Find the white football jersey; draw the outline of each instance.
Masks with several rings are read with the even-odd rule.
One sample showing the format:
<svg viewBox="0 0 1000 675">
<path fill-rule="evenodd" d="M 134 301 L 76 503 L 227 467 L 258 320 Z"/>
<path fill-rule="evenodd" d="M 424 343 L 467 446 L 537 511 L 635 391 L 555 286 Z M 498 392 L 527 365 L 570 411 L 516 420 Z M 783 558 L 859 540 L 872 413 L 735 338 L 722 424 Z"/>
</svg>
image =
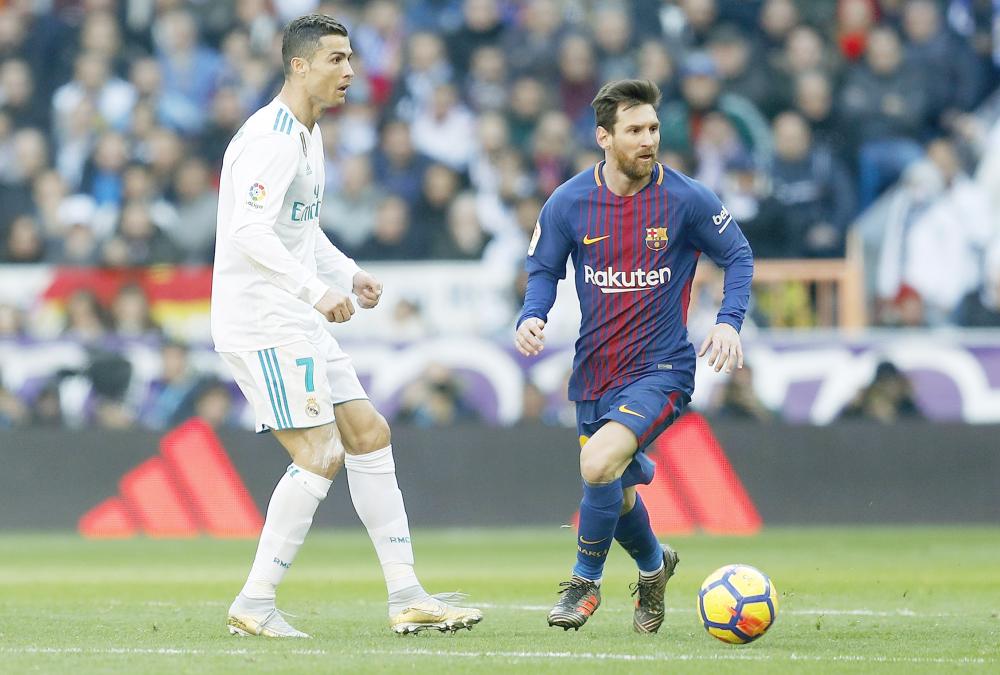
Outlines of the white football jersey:
<svg viewBox="0 0 1000 675">
<path fill-rule="evenodd" d="M 324 149 L 318 124 L 308 131 L 277 98 L 250 117 L 231 141 L 224 156 L 220 185 L 211 310 L 211 330 L 217 351 L 253 351 L 284 345 L 310 336 L 325 328 L 326 320 L 313 307 L 331 286 L 348 293 L 358 266 L 333 245 L 319 227 L 319 214 L 324 192 Z"/>
</svg>

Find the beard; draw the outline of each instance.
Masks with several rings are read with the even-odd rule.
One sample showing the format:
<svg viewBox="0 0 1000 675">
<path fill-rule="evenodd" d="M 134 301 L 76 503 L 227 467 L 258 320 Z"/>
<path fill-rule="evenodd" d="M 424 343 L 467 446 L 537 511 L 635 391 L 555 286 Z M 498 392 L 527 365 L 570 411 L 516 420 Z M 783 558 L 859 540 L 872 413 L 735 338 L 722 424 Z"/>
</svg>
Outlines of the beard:
<svg viewBox="0 0 1000 675">
<path fill-rule="evenodd" d="M 630 180 L 637 181 L 649 178 L 652 172 L 652 168 L 656 161 L 657 157 L 657 151 L 654 147 L 651 159 L 648 163 L 644 160 L 634 157 L 629 157 L 628 155 L 617 150 L 613 150 L 613 155 L 622 173 Z"/>
</svg>

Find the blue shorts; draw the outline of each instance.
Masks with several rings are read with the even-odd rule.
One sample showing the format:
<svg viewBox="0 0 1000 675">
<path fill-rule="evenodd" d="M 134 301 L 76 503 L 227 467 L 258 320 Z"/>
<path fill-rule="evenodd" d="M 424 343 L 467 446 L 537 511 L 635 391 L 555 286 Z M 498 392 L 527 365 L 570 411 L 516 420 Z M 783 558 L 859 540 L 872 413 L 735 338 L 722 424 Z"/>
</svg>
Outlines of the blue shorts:
<svg viewBox="0 0 1000 675">
<path fill-rule="evenodd" d="M 613 420 L 622 424 L 634 433 L 638 442 L 636 454 L 622 476 L 622 487 L 651 483 L 656 465 L 643 452 L 666 428 L 678 418 L 690 401 L 689 395 L 675 389 L 675 379 L 652 374 L 642 377 L 624 386 L 606 393 L 600 399 L 577 401 L 576 406 L 577 427 L 581 446 L 606 423 Z"/>
</svg>

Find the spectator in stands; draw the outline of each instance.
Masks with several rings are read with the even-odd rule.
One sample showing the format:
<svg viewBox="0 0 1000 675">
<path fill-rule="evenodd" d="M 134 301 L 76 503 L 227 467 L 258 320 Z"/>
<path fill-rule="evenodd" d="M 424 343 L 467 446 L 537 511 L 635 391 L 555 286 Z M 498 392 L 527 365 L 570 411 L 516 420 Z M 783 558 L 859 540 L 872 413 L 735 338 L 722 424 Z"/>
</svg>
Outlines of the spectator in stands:
<svg viewBox="0 0 1000 675">
<path fill-rule="evenodd" d="M 434 91 L 436 87 L 453 81 L 454 69 L 448 60 L 442 38 L 432 33 L 418 32 L 410 36 L 402 75 L 394 91 L 391 107 L 395 115 L 411 123 L 429 105 Z"/>
<path fill-rule="evenodd" d="M 781 114 L 774 120 L 775 156 L 771 171 L 775 197 L 785 210 L 785 219 L 788 230 L 786 234 L 790 245 L 789 253 L 794 257 L 840 257 L 844 255 L 847 228 L 856 213 L 854 192 L 847 172 L 829 149 L 813 144 L 809 127 L 800 114 L 788 111 Z"/>
<path fill-rule="evenodd" d="M 387 0 L 378 0 L 366 3 L 363 21 L 352 31 L 351 38 L 355 48 L 364 58 L 364 66 L 372 88 L 372 102 L 381 105 L 385 103 L 403 66 L 403 54 L 406 36 L 404 29 L 402 11 L 398 3 Z"/>
<path fill-rule="evenodd" d="M 94 52 L 83 52 L 76 59 L 73 79 L 59 88 L 52 97 L 53 122 L 54 130 L 62 146 L 72 137 L 73 118 L 79 114 L 81 102 L 87 101 L 93 108 L 96 128 L 110 128 L 122 131 L 126 128 L 129 116 L 137 99 L 135 88 L 129 83 L 114 75 L 107 56 Z"/>
<path fill-rule="evenodd" d="M 907 419 L 922 419 L 923 415 L 914 398 L 912 385 L 906 375 L 889 361 L 882 361 L 876 367 L 873 381 L 861 390 L 847 405 L 840 414 L 840 419 L 862 419 L 887 424 Z"/>
<path fill-rule="evenodd" d="M 45 246 L 42 232 L 36 220 L 31 215 L 22 215 L 15 218 L 10 225 L 4 244 L 4 250 L 0 260 L 7 263 L 41 263 L 45 257 Z"/>
<path fill-rule="evenodd" d="M 983 216 L 989 212 L 989 194 L 966 174 L 953 142 L 945 139 L 937 139 L 927 146 L 927 156 L 940 178 L 945 192 L 924 211 L 916 215 L 907 232 L 902 247 L 902 280 L 921 296 L 929 324 L 936 325 L 950 322 L 954 311 L 968 293 L 981 288 L 984 282 L 982 266 L 969 261 L 981 261 L 987 246 L 995 234 L 992 222 Z"/>
<path fill-rule="evenodd" d="M 170 238 L 181 251 L 182 261 L 188 263 L 210 263 L 213 257 L 218 203 L 218 193 L 214 186 L 208 165 L 199 157 L 187 157 L 179 166 L 174 178 L 174 192 L 177 202 L 177 215 L 167 231 Z"/>
<path fill-rule="evenodd" d="M 572 175 L 573 161 L 572 153 L 574 149 L 573 134 L 570 119 L 561 112 L 551 111 L 544 114 L 540 119 L 532 140 L 530 161 L 534 168 L 537 187 L 546 196 L 550 195 L 558 186 Z"/>
<path fill-rule="evenodd" d="M 688 57 L 684 62 L 681 87 L 682 99 L 664 102 L 660 115 L 661 125 L 661 146 L 680 153 L 694 153 L 700 138 L 704 120 L 710 113 L 719 113 L 726 117 L 739 134 L 739 139 L 750 151 L 758 163 L 765 165 L 770 160 L 771 148 L 770 132 L 762 115 L 747 99 L 722 91 L 717 69 L 710 56 L 704 53 L 697 53 Z"/>
<path fill-rule="evenodd" d="M 983 281 L 980 288 L 969 293 L 963 299 L 956 312 L 956 323 L 961 326 L 968 327 L 987 327 L 1000 328 L 1000 236 L 992 242 L 985 255 Z"/>
<path fill-rule="evenodd" d="M 128 161 L 128 146 L 126 138 L 119 132 L 106 132 L 97 139 L 92 157 L 84 164 L 80 189 L 94 199 L 97 206 L 108 205 L 115 209 L 123 202 L 123 172 Z"/>
<path fill-rule="evenodd" d="M 834 86 L 831 77 L 822 71 L 814 70 L 800 74 L 795 81 L 794 96 L 794 106 L 796 111 L 803 116 L 809 125 L 815 143 L 820 146 L 824 146 L 836 156 L 852 176 L 855 162 L 849 142 L 849 135 L 834 104 Z"/>
<path fill-rule="evenodd" d="M 473 54 L 471 66 L 464 83 L 464 97 L 469 103 L 472 109 L 478 113 L 500 110 L 506 106 L 508 94 L 507 67 L 504 53 L 499 47 L 488 46 L 477 49 Z"/>
<path fill-rule="evenodd" d="M 215 377 L 204 379 L 198 386 L 195 392 L 194 409 L 195 416 L 201 419 L 214 429 L 218 429 L 236 425 L 232 418 L 233 402 L 233 397 L 232 393 L 225 383 Z"/>
<path fill-rule="evenodd" d="M 26 425 L 31 418 L 31 414 L 26 404 L 14 393 L 5 388 L 2 383 L 2 379 L 0 379 L 0 430 Z"/>
<path fill-rule="evenodd" d="M 188 347 L 180 342 L 167 341 L 160 348 L 162 369 L 159 375 L 150 381 L 145 400 L 140 408 L 139 421 L 146 427 L 157 430 L 169 429 L 193 414 L 193 394 L 198 384 L 197 375 L 191 366 Z"/>
<path fill-rule="evenodd" d="M 592 33 L 596 44 L 598 75 L 601 82 L 633 77 L 636 70 L 631 19 L 626 4 L 619 5 L 605 4 L 597 6 L 591 16 Z"/>
<path fill-rule="evenodd" d="M 110 311 L 112 330 L 118 337 L 133 338 L 156 337 L 160 334 L 160 328 L 153 318 L 149 301 L 146 293 L 140 285 L 133 283 L 128 283 L 119 288 L 111 304 Z"/>
<path fill-rule="evenodd" d="M 854 132 L 855 141 L 852 145 L 858 148 L 859 196 L 862 208 L 869 206 L 889 182 L 895 180 L 907 166 L 923 154 L 918 140 L 926 131 L 924 126 L 929 102 L 925 78 L 904 60 L 898 36 L 892 28 L 883 26 L 873 30 L 868 38 L 864 62 L 850 66 L 840 97 L 845 125 Z"/>
<path fill-rule="evenodd" d="M 412 343 L 427 338 L 431 333 L 431 329 L 424 315 L 419 301 L 411 298 L 403 298 L 394 305 L 392 310 L 391 327 L 389 338 L 394 341 L 404 344 Z"/>
<path fill-rule="evenodd" d="M 522 77 L 512 83 L 510 91 L 510 100 L 508 112 L 508 122 L 512 143 L 523 153 L 528 153 L 538 124 L 548 104 L 545 87 L 539 79 L 532 77 Z"/>
<path fill-rule="evenodd" d="M 536 0 L 521 7 L 519 13 L 519 24 L 506 31 L 503 37 L 503 49 L 511 70 L 515 75 L 539 78 L 546 81 L 554 81 L 558 73 L 558 50 L 565 24 L 562 14 L 562 4 L 556 0 Z"/>
<path fill-rule="evenodd" d="M 5 112 L 14 128 L 23 128 L 30 127 L 45 129 L 49 127 L 49 104 L 36 99 L 35 84 L 29 66 L 25 61 L 18 59 L 12 59 L 0 63 L 0 110 Z"/>
<path fill-rule="evenodd" d="M 773 73 L 781 70 L 784 60 L 785 45 L 789 34 L 796 26 L 800 25 L 800 15 L 798 5 L 792 0 L 767 0 L 761 9 L 759 23 L 764 62 Z"/>
<path fill-rule="evenodd" d="M 558 89 L 559 107 L 573 123 L 584 123 L 592 119 L 590 103 L 600 85 L 600 76 L 597 71 L 595 49 L 590 40 L 580 34 L 567 34 L 560 44 L 558 61 L 559 71 Z"/>
<path fill-rule="evenodd" d="M 435 87 L 427 105 L 416 114 L 411 130 L 414 147 L 432 160 L 446 165 L 458 171 L 464 171 L 472 155 L 475 130 L 475 121 L 471 112 L 459 98 L 456 88 L 450 84 L 440 84 Z"/>
<path fill-rule="evenodd" d="M 106 337 L 110 323 L 105 310 L 94 293 L 87 289 L 78 289 L 69 295 L 66 301 L 64 325 L 62 335 L 86 344 L 94 342 Z"/>
<path fill-rule="evenodd" d="M 796 27 L 789 33 L 781 59 L 779 69 L 770 72 L 771 79 L 775 82 L 775 95 L 770 104 L 763 107 L 771 117 L 794 104 L 797 79 L 807 73 L 822 73 L 832 80 L 839 77 L 840 63 L 837 57 L 831 50 L 819 31 L 810 26 L 801 25 Z"/>
<path fill-rule="evenodd" d="M 734 370 L 724 385 L 717 388 L 717 401 L 715 405 L 715 415 L 722 418 L 749 420 L 761 423 L 768 423 L 774 421 L 774 413 L 764 405 L 755 392 L 753 383 L 754 373 L 753 368 L 745 362 L 743 368 Z"/>
<path fill-rule="evenodd" d="M 180 95 L 191 105 L 203 110 L 208 109 L 222 73 L 222 60 L 216 51 L 200 42 L 197 25 L 193 16 L 187 10 L 175 9 L 165 13 L 156 19 L 154 33 L 156 40 L 156 54 L 161 67 L 164 93 Z M 184 129 L 188 133 L 195 133 L 201 129 L 203 118 L 193 127 Z"/>
<path fill-rule="evenodd" d="M 904 5 L 902 28 L 907 41 L 906 61 L 924 73 L 928 89 L 928 122 L 942 128 L 960 111 L 968 111 L 980 101 L 982 75 L 977 57 L 968 43 L 958 38 L 945 27 L 938 4 L 932 0 L 911 0 Z"/>
<path fill-rule="evenodd" d="M 637 54 L 636 77 L 653 81 L 659 88 L 663 97 L 668 99 L 676 97 L 677 85 L 675 80 L 676 70 L 674 60 L 666 46 L 661 40 L 649 39 L 640 44 Z"/>
<path fill-rule="evenodd" d="M 463 394 L 461 382 L 449 368 L 441 364 L 430 363 L 419 377 L 404 389 L 399 417 L 402 421 L 426 428 L 448 426 L 464 421 L 475 421 L 479 418 L 477 410 L 468 405 Z"/>
<path fill-rule="evenodd" d="M 324 196 L 324 203 L 320 213 L 322 227 L 338 245 L 343 245 L 350 255 L 357 250 L 374 230 L 377 208 L 383 197 L 381 190 L 373 180 L 371 162 L 366 155 L 355 155 L 345 159 L 342 165 L 342 180 L 339 189 L 332 193 Z"/>
<path fill-rule="evenodd" d="M 679 5 L 683 13 L 683 28 L 679 35 L 682 42 L 682 48 L 686 51 L 706 49 L 718 17 L 718 0 L 682 0 Z"/>
<path fill-rule="evenodd" d="M 727 162 L 739 156 L 746 154 L 747 150 L 729 118 L 718 112 L 710 112 L 704 116 L 694 148 L 697 170 L 694 177 L 716 193 L 720 189 Z"/>
<path fill-rule="evenodd" d="M 409 125 L 401 119 L 390 119 L 382 127 L 378 149 L 374 152 L 373 163 L 374 173 L 388 193 L 402 197 L 410 207 L 418 202 L 425 173 L 430 162 L 426 157 L 418 153 L 414 147 Z"/>
<path fill-rule="evenodd" d="M 25 332 L 23 313 L 18 307 L 12 304 L 4 302 L 0 302 L 0 340 L 9 340 L 16 339 L 23 336 Z"/>
<path fill-rule="evenodd" d="M 418 241 L 428 242 L 446 229 L 447 214 L 448 206 L 459 192 L 460 180 L 459 175 L 443 164 L 431 164 L 424 175 L 422 191 L 415 208 L 411 209 L 414 236 Z"/>
<path fill-rule="evenodd" d="M 137 133 L 136 127 L 144 118 L 136 119 L 137 114 L 149 115 L 149 127 L 160 125 L 184 133 L 193 133 L 202 127 L 204 112 L 182 93 L 165 88 L 163 83 L 162 64 L 153 57 L 140 57 L 133 62 L 130 69 L 130 82 L 138 95 L 137 107 L 133 109 L 132 132 L 142 138 L 147 134 Z M 241 124 L 244 116 L 241 112 Z"/>
<path fill-rule="evenodd" d="M 218 173 L 221 169 L 222 160 L 226 147 L 241 127 L 246 117 L 245 108 L 236 90 L 231 87 L 223 87 L 216 92 L 211 105 L 211 114 L 199 138 L 195 149 L 204 160 L 208 162 L 214 173 Z"/>
<path fill-rule="evenodd" d="M 0 235 L 5 235 L 5 228 L 14 217 L 32 212 L 33 208 L 31 197 L 31 187 L 36 178 L 47 170 L 49 165 L 48 146 L 45 137 L 39 129 L 26 128 L 15 132 L 10 136 L 7 161 L 0 168 Z M 4 119 L 0 117 L 0 125 Z"/>
<path fill-rule="evenodd" d="M 708 49 L 718 74 L 723 90 L 742 97 L 754 104 L 762 113 L 771 116 L 781 109 L 783 92 L 778 88 L 784 78 L 777 78 L 765 68 L 762 68 L 748 34 L 731 25 L 725 25 L 714 30 L 709 38 Z"/>
<path fill-rule="evenodd" d="M 488 46 L 499 46 L 504 27 L 498 0 L 464 0 L 462 4 L 463 20 L 457 31 L 449 35 L 447 43 L 451 62 L 457 71 L 458 79 L 462 79 L 472 59 L 472 55 L 477 49 Z"/>
<path fill-rule="evenodd" d="M 103 244 L 102 257 L 104 264 L 116 267 L 129 267 L 178 262 L 180 258 L 180 251 L 153 221 L 146 203 L 134 201 L 124 204 L 116 233 Z"/>
<path fill-rule="evenodd" d="M 773 258 L 792 257 L 792 248 L 788 233 L 789 227 L 786 221 L 787 212 L 783 205 L 774 198 L 769 180 L 766 173 L 757 168 L 748 152 L 731 158 L 726 165 L 726 172 L 718 194 L 742 229 L 753 250 L 755 258 Z"/>
<path fill-rule="evenodd" d="M 448 260 L 480 260 L 491 238 L 483 229 L 476 210 L 476 199 L 472 193 L 464 192 L 453 198 L 448 208 L 446 229 L 438 234 L 432 242 L 431 254 L 434 258 Z"/>
<path fill-rule="evenodd" d="M 65 426 L 58 381 L 54 379 L 45 385 L 29 405 L 31 426 L 48 427 L 56 428 Z"/>
<path fill-rule="evenodd" d="M 377 210 L 373 229 L 369 237 L 357 250 L 355 257 L 362 261 L 398 261 L 423 259 L 426 255 L 425 241 L 411 228 L 409 210 L 405 200 L 395 196 L 389 196 L 382 201 Z"/>
<path fill-rule="evenodd" d="M 77 266 L 96 266 L 100 260 L 99 238 L 97 231 L 98 213 L 93 199 L 86 195 L 78 194 L 60 200 L 54 224 L 48 226 L 48 238 L 46 262 Z"/>
<path fill-rule="evenodd" d="M 840 0 L 838 3 L 836 35 L 838 49 L 845 60 L 852 62 L 859 61 L 869 48 L 869 40 L 873 37 L 872 33 L 875 28 L 876 18 L 876 3 L 871 0 Z"/>
</svg>

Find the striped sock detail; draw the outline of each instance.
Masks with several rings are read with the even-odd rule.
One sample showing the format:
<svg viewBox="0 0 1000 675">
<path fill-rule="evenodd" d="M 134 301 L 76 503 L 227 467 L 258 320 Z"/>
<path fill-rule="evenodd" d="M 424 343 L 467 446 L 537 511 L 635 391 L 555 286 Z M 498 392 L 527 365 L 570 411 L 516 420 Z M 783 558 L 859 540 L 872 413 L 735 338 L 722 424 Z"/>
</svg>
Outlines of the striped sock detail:
<svg viewBox="0 0 1000 675">
<path fill-rule="evenodd" d="M 271 347 L 268 351 L 273 362 L 274 367 L 278 380 L 280 388 L 280 398 L 288 425 L 290 428 L 292 425 L 292 420 L 288 404 L 287 397 L 279 364 L 275 350 Z"/>
<path fill-rule="evenodd" d="M 283 418 L 276 397 L 277 387 L 277 383 L 270 369 L 270 364 L 265 359 L 264 351 L 257 351 L 264 378 L 269 395 L 278 430 L 286 428 L 287 424 Z"/>
</svg>

